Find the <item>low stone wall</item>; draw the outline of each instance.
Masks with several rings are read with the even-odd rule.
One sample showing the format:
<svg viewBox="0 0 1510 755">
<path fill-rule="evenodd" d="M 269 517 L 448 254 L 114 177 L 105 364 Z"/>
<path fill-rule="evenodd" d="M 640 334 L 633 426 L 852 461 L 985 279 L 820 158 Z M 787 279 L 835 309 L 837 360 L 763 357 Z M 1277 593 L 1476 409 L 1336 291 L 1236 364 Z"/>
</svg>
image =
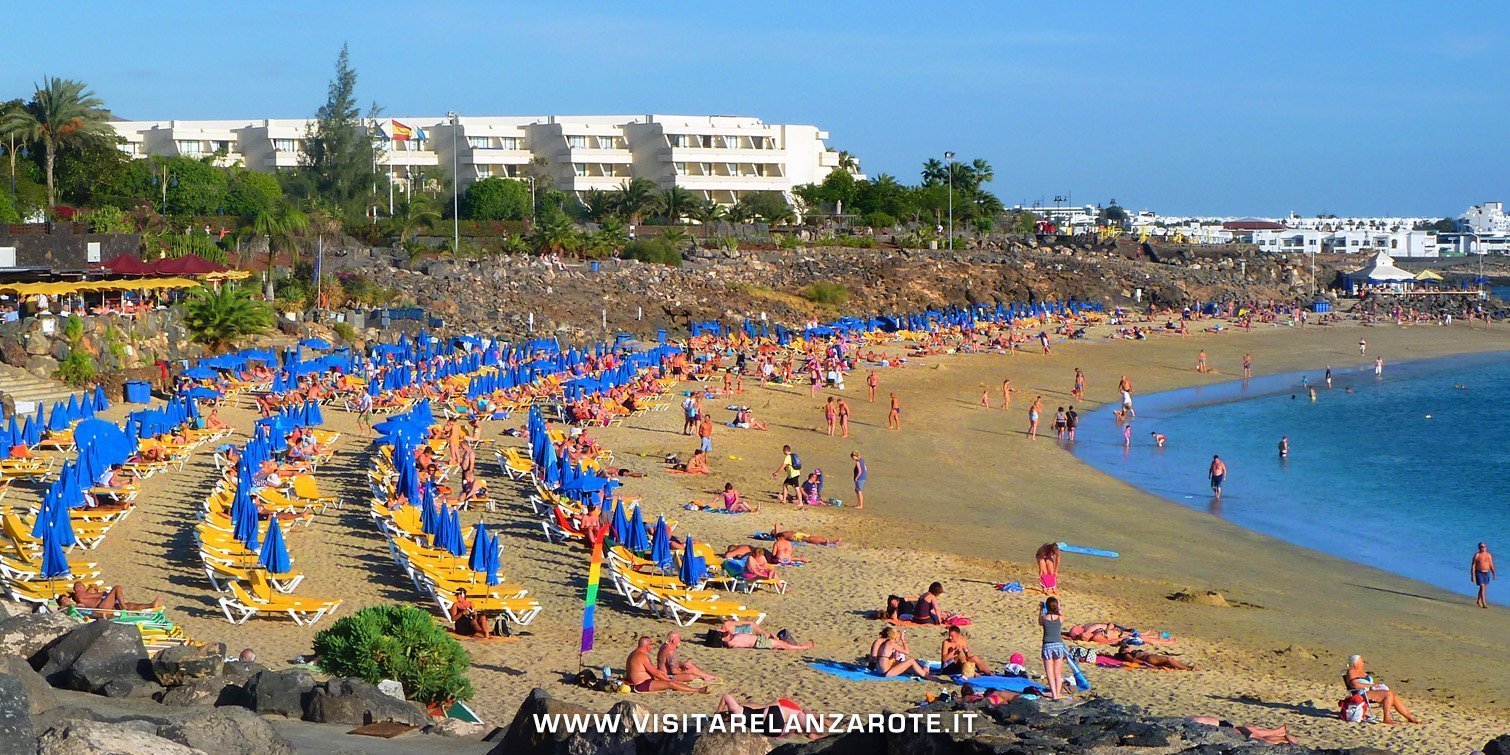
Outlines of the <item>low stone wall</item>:
<svg viewBox="0 0 1510 755">
<path fill-rule="evenodd" d="M 97 372 L 103 373 L 150 366 L 160 360 L 175 360 L 198 354 L 198 347 L 190 344 L 176 312 L 168 309 L 133 316 L 111 315 L 80 317 L 82 328 L 76 347 L 91 357 Z M 0 362 L 23 369 L 38 377 L 51 378 L 75 346 L 67 336 L 69 318 L 64 316 L 26 318 L 15 322 L 0 323 Z"/>
</svg>

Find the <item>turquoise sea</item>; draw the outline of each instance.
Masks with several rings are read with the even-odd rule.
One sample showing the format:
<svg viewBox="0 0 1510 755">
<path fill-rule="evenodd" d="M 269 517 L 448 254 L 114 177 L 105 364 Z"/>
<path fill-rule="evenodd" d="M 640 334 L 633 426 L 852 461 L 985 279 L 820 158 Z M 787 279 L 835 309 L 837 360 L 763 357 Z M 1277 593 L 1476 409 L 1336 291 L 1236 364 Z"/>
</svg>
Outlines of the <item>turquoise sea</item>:
<svg viewBox="0 0 1510 755">
<path fill-rule="evenodd" d="M 1136 397 L 1131 449 L 1126 448 L 1108 405 L 1084 417 L 1074 452 L 1087 463 L 1149 492 L 1287 541 L 1471 595 L 1467 566 L 1478 541 L 1510 554 L 1510 366 L 1510 352 L 1388 364 L 1379 379 L 1371 367 L 1333 369 L 1333 388 L 1326 388 L 1323 365 L 1314 370 Z M 1219 454 L 1230 468 L 1221 501 L 1214 500 L 1205 475 L 1213 454 Z M 1290 457 L 1281 460 L 1276 449 L 1281 436 L 1289 436 Z M 1154 448 L 1153 430 L 1169 437 L 1165 449 Z M 1306 382 L 1318 389 L 1315 403 L 1307 398 Z"/>
</svg>

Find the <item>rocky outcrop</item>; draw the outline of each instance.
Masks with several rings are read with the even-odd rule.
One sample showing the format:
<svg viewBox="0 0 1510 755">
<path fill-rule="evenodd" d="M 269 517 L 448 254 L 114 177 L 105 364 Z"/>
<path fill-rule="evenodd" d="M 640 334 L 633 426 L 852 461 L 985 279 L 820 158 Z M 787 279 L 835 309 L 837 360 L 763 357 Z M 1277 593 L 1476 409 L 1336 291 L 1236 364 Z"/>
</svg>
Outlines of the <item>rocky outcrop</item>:
<svg viewBox="0 0 1510 755">
<path fill-rule="evenodd" d="M 145 681 L 140 672 L 148 658 L 139 632 L 134 626 L 105 621 L 95 621 L 79 626 L 51 643 L 32 659 L 33 665 L 52 686 L 95 693 L 113 681 L 130 684 L 136 681 Z M 116 696 L 135 696 L 128 693 Z"/>
<path fill-rule="evenodd" d="M 389 721 L 421 726 L 429 722 L 424 712 L 415 704 L 388 696 L 373 685 L 356 678 L 339 678 L 329 680 L 314 688 L 303 716 L 304 720 L 319 723 L 336 723 L 358 726 L 376 722 Z"/>
</svg>

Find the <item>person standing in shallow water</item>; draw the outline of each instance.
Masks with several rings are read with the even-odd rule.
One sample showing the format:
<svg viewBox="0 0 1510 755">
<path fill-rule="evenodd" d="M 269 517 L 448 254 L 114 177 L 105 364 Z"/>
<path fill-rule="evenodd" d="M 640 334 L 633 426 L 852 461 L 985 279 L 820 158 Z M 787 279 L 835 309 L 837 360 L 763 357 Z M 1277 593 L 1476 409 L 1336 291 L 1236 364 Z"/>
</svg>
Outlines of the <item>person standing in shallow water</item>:
<svg viewBox="0 0 1510 755">
<path fill-rule="evenodd" d="M 1222 488 L 1227 472 L 1227 468 L 1224 462 L 1220 459 L 1219 455 L 1214 455 L 1208 471 L 1208 477 L 1211 488 L 1216 498 L 1220 498 L 1222 494 Z"/>
</svg>

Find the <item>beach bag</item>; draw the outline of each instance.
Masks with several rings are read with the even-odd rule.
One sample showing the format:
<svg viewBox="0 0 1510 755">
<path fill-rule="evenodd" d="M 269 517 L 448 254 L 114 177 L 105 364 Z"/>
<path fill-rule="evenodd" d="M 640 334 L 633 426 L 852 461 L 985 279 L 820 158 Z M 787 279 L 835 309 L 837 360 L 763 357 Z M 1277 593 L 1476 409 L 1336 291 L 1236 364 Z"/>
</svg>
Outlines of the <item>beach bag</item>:
<svg viewBox="0 0 1510 755">
<path fill-rule="evenodd" d="M 1354 692 L 1339 702 L 1339 715 L 1342 721 L 1357 723 L 1362 723 L 1366 721 L 1368 706 L 1368 699 L 1360 693 Z"/>
<path fill-rule="evenodd" d="M 790 454 L 792 462 L 791 466 L 793 470 L 801 470 L 803 467 L 801 460 L 797 453 L 794 452 Z"/>
</svg>

